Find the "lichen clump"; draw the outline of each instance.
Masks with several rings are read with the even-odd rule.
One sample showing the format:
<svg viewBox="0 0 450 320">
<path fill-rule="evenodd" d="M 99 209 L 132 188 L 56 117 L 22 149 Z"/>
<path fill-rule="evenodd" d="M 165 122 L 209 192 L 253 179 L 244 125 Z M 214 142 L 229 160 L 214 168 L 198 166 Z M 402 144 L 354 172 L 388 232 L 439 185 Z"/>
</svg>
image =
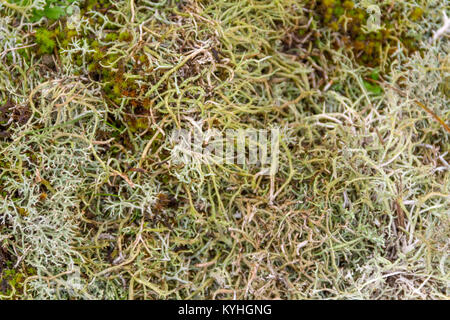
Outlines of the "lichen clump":
<svg viewBox="0 0 450 320">
<path fill-rule="evenodd" d="M 448 269 L 450 190 L 448 37 L 432 41 L 433 31 L 441 27 L 446 4 L 439 1 L 253 0 L 113 1 L 107 0 L 0 2 L 0 61 L 0 299 L 415 299 L 448 299 Z M 178 153 L 185 146 L 171 135 L 180 128 L 203 138 L 194 146 L 201 150 L 212 146 L 212 131 L 225 135 L 229 130 L 279 131 L 279 155 L 268 166 L 246 160 L 241 163 L 218 163 L 199 152 L 183 163 Z M 244 146 L 247 156 L 254 142 L 247 139 Z"/>
</svg>

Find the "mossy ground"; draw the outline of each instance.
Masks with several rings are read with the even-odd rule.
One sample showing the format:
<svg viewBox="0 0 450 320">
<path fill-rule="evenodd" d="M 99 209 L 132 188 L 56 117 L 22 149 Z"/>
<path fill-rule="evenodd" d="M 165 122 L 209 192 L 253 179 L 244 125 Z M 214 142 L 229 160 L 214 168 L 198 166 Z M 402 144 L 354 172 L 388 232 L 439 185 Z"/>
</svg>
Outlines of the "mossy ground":
<svg viewBox="0 0 450 320">
<path fill-rule="evenodd" d="M 445 299 L 449 297 L 449 215 L 450 210 L 449 99 L 449 45 L 447 35 L 431 43 L 432 32 L 441 27 L 445 2 L 429 0 L 400 1 L 283 0 L 125 1 L 94 0 L 78 1 L 0 1 L 0 162 L 0 298 L 167 299 L 246 299 L 361 298 L 384 299 Z M 169 137 L 174 128 L 191 128 L 194 122 L 203 129 L 282 128 L 279 171 L 274 175 L 261 175 L 257 166 L 179 165 L 172 160 L 174 146 Z"/>
</svg>

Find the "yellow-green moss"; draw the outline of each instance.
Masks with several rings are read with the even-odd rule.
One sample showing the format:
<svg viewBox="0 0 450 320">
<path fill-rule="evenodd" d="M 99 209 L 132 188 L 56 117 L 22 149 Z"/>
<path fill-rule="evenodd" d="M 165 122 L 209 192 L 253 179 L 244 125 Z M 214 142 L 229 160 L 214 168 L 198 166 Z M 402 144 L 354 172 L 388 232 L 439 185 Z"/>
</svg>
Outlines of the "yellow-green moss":
<svg viewBox="0 0 450 320">
<path fill-rule="evenodd" d="M 120 42 L 121 41 L 125 41 L 127 42 L 132 40 L 132 36 L 129 32 L 125 31 L 124 31 L 120 33 L 118 38 Z"/>
<path fill-rule="evenodd" d="M 345 1 L 335 0 L 323 0 L 319 1 L 313 1 L 308 4 L 316 24 L 312 23 L 310 27 L 310 31 L 314 31 L 319 27 L 324 27 L 328 28 L 332 31 L 338 33 L 334 38 L 340 37 L 340 41 L 335 43 L 336 49 L 341 48 L 343 43 L 345 49 L 353 52 L 355 59 L 362 64 L 373 67 L 380 65 L 381 61 L 380 51 L 389 46 L 391 48 L 387 56 L 398 46 L 397 41 L 401 42 L 408 54 L 418 50 L 417 40 L 399 31 L 396 25 L 401 23 L 401 14 L 395 11 L 391 13 L 385 24 L 385 28 L 378 31 L 366 33 L 364 28 L 367 24 L 369 16 L 365 10 L 359 7 L 355 7 L 355 2 L 347 0 Z M 410 17 L 413 21 L 421 18 L 423 14 L 423 9 L 416 7 L 411 12 Z M 299 34 L 304 34 L 308 31 L 303 29 Z"/>
<path fill-rule="evenodd" d="M 423 9 L 419 7 L 415 7 L 410 14 L 410 19 L 413 21 L 417 21 L 421 19 L 423 15 L 424 11 Z"/>
<path fill-rule="evenodd" d="M 52 54 L 56 46 L 56 40 L 55 42 L 56 35 L 55 33 L 47 30 L 43 28 L 38 28 L 35 34 L 35 38 L 36 42 L 38 45 L 38 53 L 43 54 Z"/>
<path fill-rule="evenodd" d="M 36 274 L 36 269 L 29 267 L 25 269 L 27 270 L 22 271 L 12 268 L 12 264 L 8 262 L 7 268 L 3 270 L 0 276 L 0 283 L 2 287 L 3 291 L 0 291 L 0 294 L 6 297 L 10 297 L 12 300 L 20 298 L 23 293 L 23 287 L 25 279 L 30 276 Z"/>
</svg>

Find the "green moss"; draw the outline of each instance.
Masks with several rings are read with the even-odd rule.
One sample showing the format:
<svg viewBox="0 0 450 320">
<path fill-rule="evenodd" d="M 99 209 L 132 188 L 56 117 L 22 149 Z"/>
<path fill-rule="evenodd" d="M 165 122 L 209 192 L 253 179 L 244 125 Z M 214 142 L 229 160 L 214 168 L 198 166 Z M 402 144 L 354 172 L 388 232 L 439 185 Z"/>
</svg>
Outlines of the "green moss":
<svg viewBox="0 0 450 320">
<path fill-rule="evenodd" d="M 88 66 L 88 71 L 90 72 L 94 72 L 97 68 L 98 67 L 96 63 L 90 63 Z"/>
<path fill-rule="evenodd" d="M 72 41 L 72 39 L 76 38 L 79 36 L 77 32 L 77 31 L 69 29 L 65 27 L 58 27 L 54 32 L 57 37 L 58 40 L 61 48 L 66 49 Z"/>
<path fill-rule="evenodd" d="M 421 19 L 423 15 L 424 11 L 423 9 L 419 7 L 415 7 L 412 11 L 410 15 L 410 19 L 413 21 L 417 21 Z"/>
<path fill-rule="evenodd" d="M 338 17 L 342 16 L 345 12 L 345 8 L 341 7 L 335 7 L 333 10 L 333 14 L 337 17 Z"/>
<path fill-rule="evenodd" d="M 368 91 L 376 95 L 380 95 L 383 91 L 381 87 L 379 85 L 375 84 L 373 84 L 367 81 L 363 81 L 364 86 L 367 90 Z"/>
<path fill-rule="evenodd" d="M 337 22 L 333 22 L 330 24 L 330 28 L 334 31 L 338 31 L 339 29 L 339 24 Z"/>
<path fill-rule="evenodd" d="M 113 93 L 117 95 L 118 97 L 121 93 L 121 85 L 119 84 L 115 84 L 117 85 L 114 85 L 113 89 Z"/>
<path fill-rule="evenodd" d="M 371 72 L 370 77 L 374 80 L 379 80 L 379 70 L 375 69 Z"/>
<path fill-rule="evenodd" d="M 117 40 L 118 38 L 118 37 L 117 33 L 112 32 L 108 33 L 105 37 L 105 41 L 112 42 Z"/>
<path fill-rule="evenodd" d="M 127 41 L 127 42 L 132 40 L 133 37 L 132 36 L 129 32 L 125 31 L 124 31 L 119 34 L 119 41 Z"/>
<path fill-rule="evenodd" d="M 140 130 L 144 130 L 148 128 L 149 125 L 148 120 L 149 119 L 143 118 L 139 118 L 131 120 L 129 123 L 128 122 L 131 131 L 134 132 L 136 132 Z"/>
<path fill-rule="evenodd" d="M 105 53 L 100 50 L 96 50 L 92 57 L 93 60 L 96 61 L 100 61 L 105 57 Z"/>
<path fill-rule="evenodd" d="M 341 40 L 334 42 L 335 49 L 341 49 L 343 43 L 345 50 L 352 51 L 358 63 L 371 67 L 378 67 L 381 63 L 381 58 L 380 53 L 385 47 L 398 48 L 398 41 L 405 48 L 408 54 L 418 50 L 417 39 L 407 36 L 405 32 L 396 26 L 401 23 L 402 16 L 401 12 L 395 11 L 390 12 L 388 5 L 381 5 L 382 18 L 386 18 L 384 24 L 386 29 L 383 29 L 377 32 L 366 33 L 364 29 L 368 22 L 369 16 L 367 12 L 361 7 L 356 7 L 353 1 L 323 0 L 319 2 L 311 1 L 309 9 L 313 12 L 313 16 L 315 23 L 312 23 L 309 29 L 303 31 L 304 33 L 311 32 L 324 27 L 341 34 L 333 36 Z M 420 19 L 423 13 L 422 8 L 414 8 L 410 15 L 412 20 Z M 316 38 L 315 42 L 321 43 Z"/>
<path fill-rule="evenodd" d="M 344 1 L 343 5 L 342 3 L 343 8 L 348 9 L 346 10 L 350 10 L 354 8 L 354 2 L 352 1 Z"/>
<path fill-rule="evenodd" d="M 335 0 L 322 0 L 323 5 L 327 7 L 331 7 L 335 4 Z"/>
<path fill-rule="evenodd" d="M 52 54 L 56 46 L 55 36 L 56 36 L 54 32 L 51 32 L 43 28 L 38 28 L 35 34 L 36 43 L 38 44 L 38 50 L 40 54 Z"/>
<path fill-rule="evenodd" d="M 10 296 L 14 293 L 11 299 L 16 299 L 20 298 L 23 292 L 23 286 L 25 279 L 29 276 L 36 274 L 36 270 L 30 267 L 26 268 L 25 272 L 22 272 L 12 267 L 12 264 L 9 260 L 7 264 L 7 269 L 4 269 L 0 275 L 0 283 L 2 286 L 3 291 L 0 290 L 0 294 L 6 296 Z"/>
<path fill-rule="evenodd" d="M 95 40 L 91 42 L 90 45 L 93 49 L 98 49 L 99 47 L 99 42 L 96 40 Z"/>
<path fill-rule="evenodd" d="M 111 1 L 107 0 L 86 0 L 85 2 L 84 0 L 83 10 L 85 11 L 89 11 L 97 9 L 105 8 L 109 3 Z"/>
<path fill-rule="evenodd" d="M 82 66 L 83 65 L 83 61 L 81 56 L 77 56 L 75 60 L 75 64 L 78 66 Z"/>
</svg>

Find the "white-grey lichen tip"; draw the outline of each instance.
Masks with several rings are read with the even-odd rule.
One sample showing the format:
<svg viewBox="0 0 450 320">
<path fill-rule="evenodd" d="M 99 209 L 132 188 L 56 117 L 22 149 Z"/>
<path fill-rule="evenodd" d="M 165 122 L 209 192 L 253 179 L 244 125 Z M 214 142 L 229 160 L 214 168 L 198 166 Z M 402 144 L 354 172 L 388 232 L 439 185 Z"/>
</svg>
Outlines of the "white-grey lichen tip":
<svg viewBox="0 0 450 320">
<path fill-rule="evenodd" d="M 435 41 L 440 37 L 450 30 L 450 20 L 447 15 L 445 11 L 443 11 L 443 22 L 444 22 L 443 26 L 436 31 L 433 36 L 433 41 Z"/>
</svg>

